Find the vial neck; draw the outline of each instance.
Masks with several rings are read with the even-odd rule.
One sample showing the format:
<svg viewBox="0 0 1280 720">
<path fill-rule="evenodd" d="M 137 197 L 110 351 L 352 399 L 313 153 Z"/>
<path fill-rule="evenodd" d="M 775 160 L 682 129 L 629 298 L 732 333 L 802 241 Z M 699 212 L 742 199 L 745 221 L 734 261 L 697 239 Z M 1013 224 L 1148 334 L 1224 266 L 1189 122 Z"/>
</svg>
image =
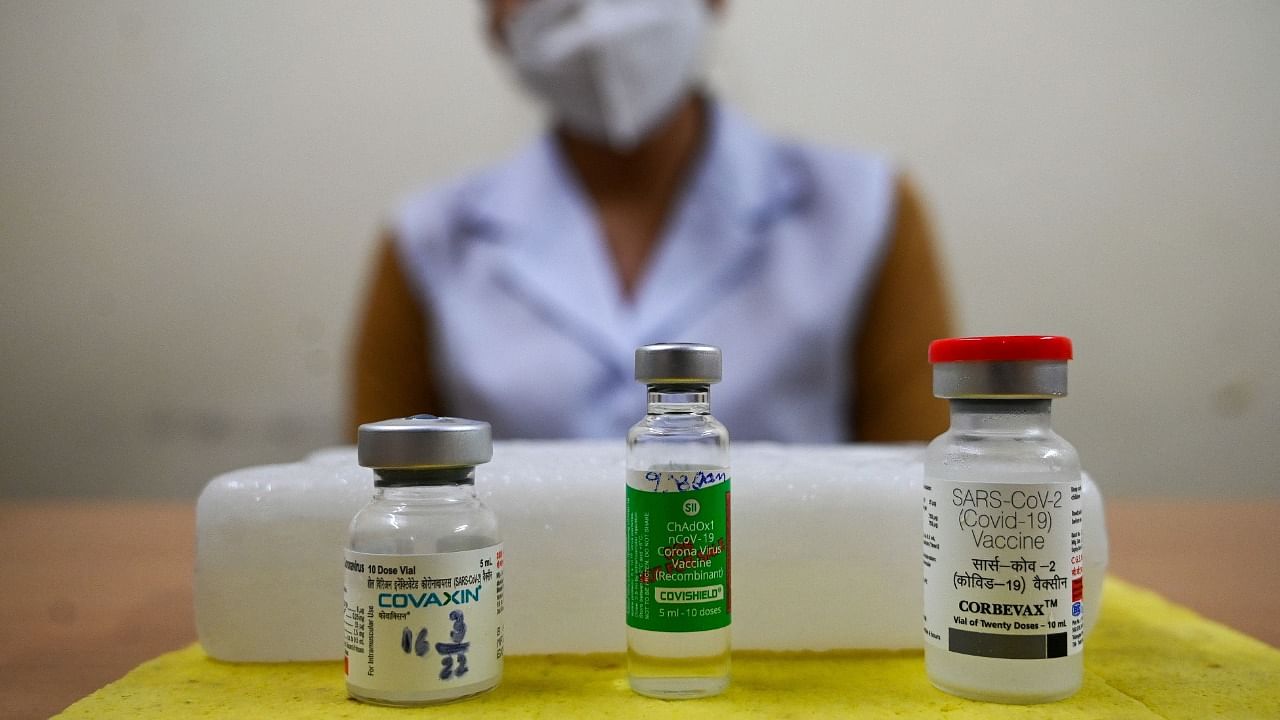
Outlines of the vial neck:
<svg viewBox="0 0 1280 720">
<path fill-rule="evenodd" d="M 421 505 L 451 504 L 476 499 L 476 493 L 473 485 L 440 485 L 436 486 L 418 486 L 376 487 L 373 496 L 374 501 Z"/>
<path fill-rule="evenodd" d="M 709 396 L 709 384 L 657 385 L 650 384 L 647 393 L 647 413 L 651 415 L 666 414 L 710 414 Z"/>
<path fill-rule="evenodd" d="M 999 399 L 956 399 L 950 401 L 950 411 L 951 431 L 972 434 L 1035 434 L 1051 432 L 1051 399 L 1021 399 L 1003 398 Z"/>
<path fill-rule="evenodd" d="M 456 492 L 461 488 L 473 488 L 475 480 L 475 467 L 471 466 L 441 468 L 382 468 L 376 469 L 375 487 L 384 490 L 393 491 L 423 489 L 444 489 Z"/>
</svg>

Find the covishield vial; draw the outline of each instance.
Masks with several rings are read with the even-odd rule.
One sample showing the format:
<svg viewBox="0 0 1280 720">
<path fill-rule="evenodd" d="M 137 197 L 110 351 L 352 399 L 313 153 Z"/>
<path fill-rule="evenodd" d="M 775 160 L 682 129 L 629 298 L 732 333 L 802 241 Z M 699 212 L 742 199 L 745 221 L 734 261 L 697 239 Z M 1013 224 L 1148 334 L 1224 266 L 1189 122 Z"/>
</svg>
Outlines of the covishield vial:
<svg viewBox="0 0 1280 720">
<path fill-rule="evenodd" d="M 1051 399 L 1067 395 L 1067 362 L 1073 355 L 1069 338 L 1048 336 L 997 336 L 938 340 L 930 345 L 935 395 L 951 400 L 951 428 L 932 442 L 926 453 L 923 507 L 924 636 L 926 668 L 931 682 L 942 691 L 973 699 L 1006 703 L 1047 702 L 1068 697 L 1080 688 L 1083 677 L 1083 613 L 1085 593 L 1081 470 L 1075 449 L 1050 428 Z"/>
<path fill-rule="evenodd" d="M 635 692 L 665 699 L 693 698 L 718 694 L 727 688 L 730 675 L 730 496 L 729 441 L 726 429 L 710 414 L 709 386 L 721 379 L 721 353 L 717 347 L 691 344 L 656 344 L 636 349 L 635 378 L 647 385 L 647 415 L 629 430 L 626 501 L 627 638 L 629 683 Z"/>
</svg>

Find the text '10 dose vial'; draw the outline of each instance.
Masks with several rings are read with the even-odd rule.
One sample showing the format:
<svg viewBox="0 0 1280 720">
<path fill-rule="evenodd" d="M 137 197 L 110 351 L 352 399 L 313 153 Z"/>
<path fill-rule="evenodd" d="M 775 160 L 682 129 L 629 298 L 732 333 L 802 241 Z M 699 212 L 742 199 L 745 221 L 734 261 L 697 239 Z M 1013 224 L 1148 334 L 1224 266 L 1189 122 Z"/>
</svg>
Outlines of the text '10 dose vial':
<svg viewBox="0 0 1280 720">
<path fill-rule="evenodd" d="M 1083 678 L 1083 615 L 1084 589 L 1082 479 L 1076 450 L 1050 428 L 1051 400 L 1067 394 L 1067 362 L 1073 355 L 1069 338 L 1050 336 L 995 336 L 937 340 L 928 349 L 934 368 L 934 395 L 951 400 L 951 428 L 928 446 L 925 465 L 923 543 L 925 660 L 929 678 L 937 688 L 962 697 L 1003 703 L 1038 703 L 1069 697 L 1079 689 Z"/>
<path fill-rule="evenodd" d="M 717 347 L 691 344 L 658 344 L 640 347 L 635 354 L 635 378 L 647 385 L 647 415 L 628 431 L 626 508 L 627 634 L 629 682 L 634 692 L 666 699 L 703 697 L 720 693 L 728 687 L 730 672 L 730 496 L 729 441 L 726 429 L 710 414 L 709 386 L 721 379 L 721 353 Z"/>
<path fill-rule="evenodd" d="M 345 670 L 349 695 L 357 700 L 386 705 L 409 706 L 442 703 L 486 692 L 499 684 L 503 669 L 503 552 L 495 515 L 475 497 L 475 466 L 492 459 L 491 429 L 487 422 L 423 415 L 360 425 L 358 443 L 359 463 L 376 471 L 374 499 L 353 517 L 344 560 L 344 594 Z"/>
</svg>

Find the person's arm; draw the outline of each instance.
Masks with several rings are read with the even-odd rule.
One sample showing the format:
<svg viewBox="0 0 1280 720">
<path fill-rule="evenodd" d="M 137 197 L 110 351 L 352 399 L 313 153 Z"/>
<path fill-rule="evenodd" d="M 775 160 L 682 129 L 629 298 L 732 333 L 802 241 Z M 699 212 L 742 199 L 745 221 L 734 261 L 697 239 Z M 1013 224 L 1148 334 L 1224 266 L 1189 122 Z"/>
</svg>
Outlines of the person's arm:
<svg viewBox="0 0 1280 720">
<path fill-rule="evenodd" d="M 350 405 L 348 417 L 348 437 L 354 441 L 358 424 L 426 412 L 437 413 L 439 409 L 430 365 L 425 315 L 402 269 L 392 236 L 384 234 L 379 244 L 362 311 L 358 319 L 354 348 Z"/>
<path fill-rule="evenodd" d="M 866 442 L 928 441 L 948 428 L 948 404 L 932 395 L 932 371 L 927 359 L 927 348 L 931 340 L 951 336 L 949 307 L 937 257 L 934 252 L 932 232 L 917 194 L 910 183 L 900 178 L 897 189 L 897 210 L 893 232 L 881 271 L 869 297 L 861 330 L 854 344 L 854 406 L 852 410 L 856 441 Z"/>
</svg>

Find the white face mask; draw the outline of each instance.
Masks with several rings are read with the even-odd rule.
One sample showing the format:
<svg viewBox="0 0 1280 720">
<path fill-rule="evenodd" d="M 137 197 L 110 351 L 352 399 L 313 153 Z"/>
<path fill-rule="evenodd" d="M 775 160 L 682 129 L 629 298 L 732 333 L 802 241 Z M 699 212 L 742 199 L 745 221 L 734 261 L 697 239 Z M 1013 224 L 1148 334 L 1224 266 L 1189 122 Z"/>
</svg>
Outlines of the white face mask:
<svg viewBox="0 0 1280 720">
<path fill-rule="evenodd" d="M 513 64 L 525 86 L 549 105 L 556 118 L 573 131 L 621 150 L 632 148 L 668 116 L 697 79 L 710 14 L 703 0 L 530 0 L 511 20 L 506 29 Z"/>
</svg>

